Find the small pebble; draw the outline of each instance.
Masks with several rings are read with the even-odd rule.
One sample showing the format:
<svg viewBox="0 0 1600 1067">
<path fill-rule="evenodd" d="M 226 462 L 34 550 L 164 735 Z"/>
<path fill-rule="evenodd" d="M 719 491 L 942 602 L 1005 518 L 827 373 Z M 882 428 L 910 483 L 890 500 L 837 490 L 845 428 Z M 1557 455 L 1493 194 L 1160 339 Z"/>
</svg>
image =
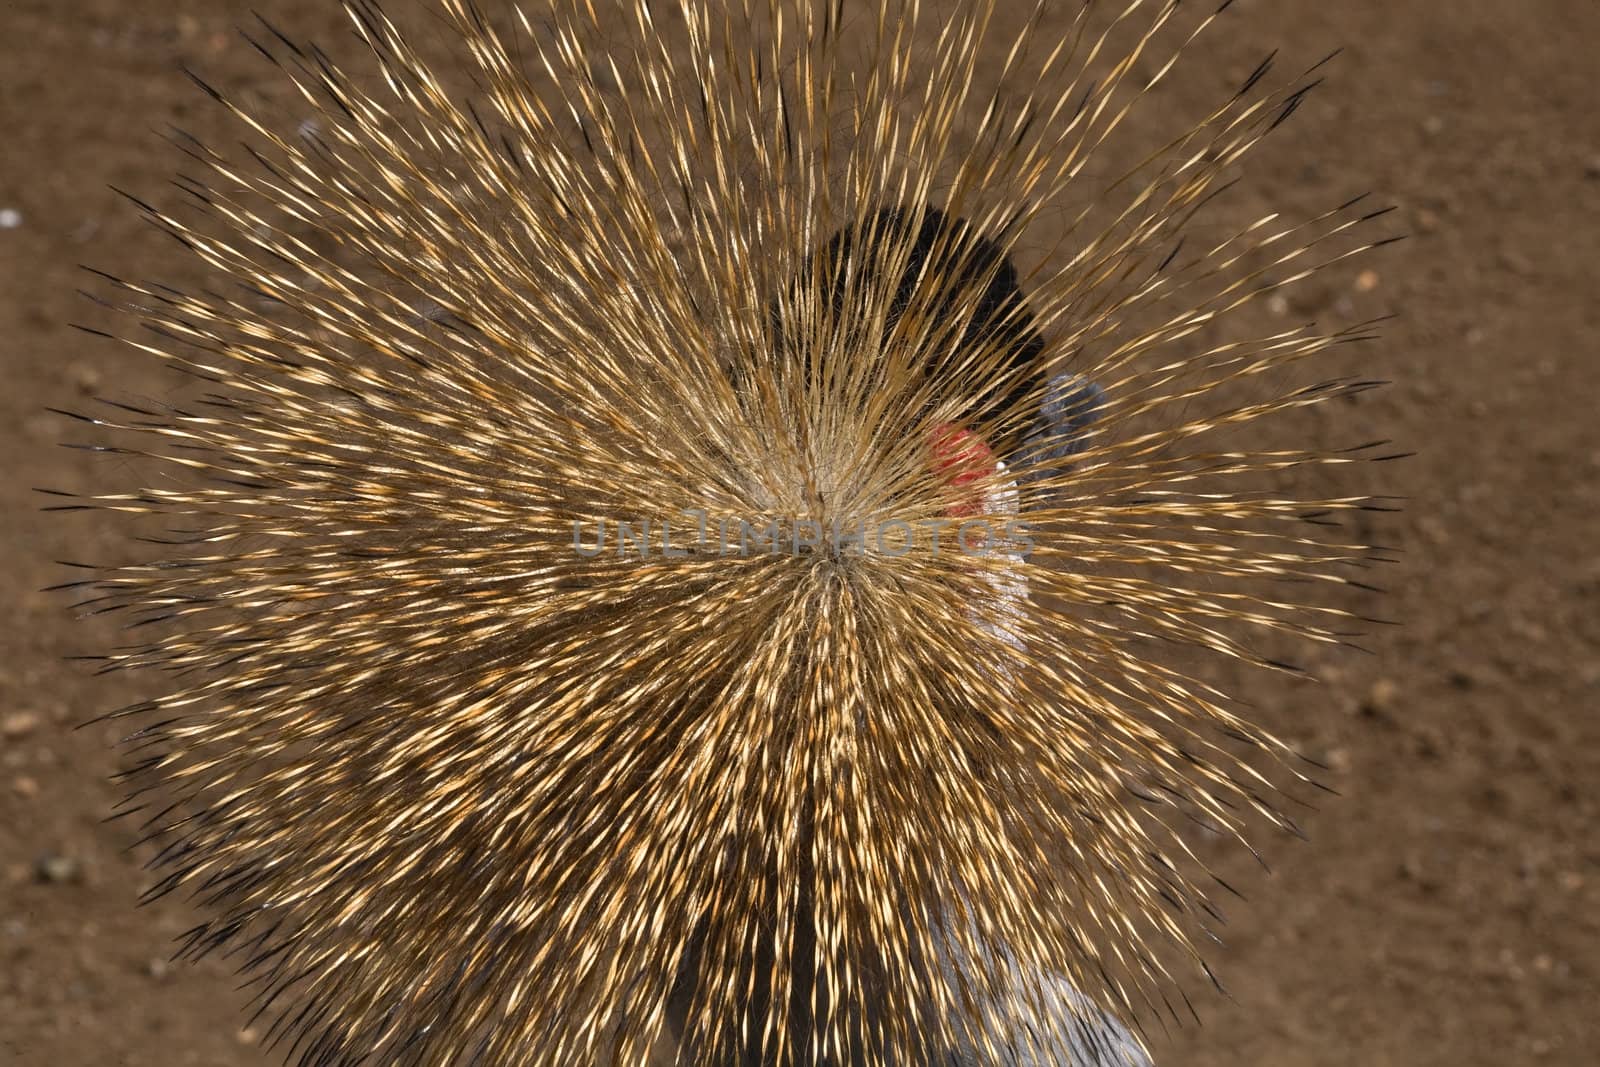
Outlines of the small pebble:
<svg viewBox="0 0 1600 1067">
<path fill-rule="evenodd" d="M 37 781 L 31 777 L 23 776 L 15 779 L 11 784 L 12 791 L 24 799 L 33 799 L 38 795 L 39 789 Z"/>
<path fill-rule="evenodd" d="M 34 731 L 39 724 L 39 718 L 37 714 L 30 712 L 16 712 L 7 715 L 0 722 L 0 734 L 9 739 L 15 739 L 23 737 Z"/>
<path fill-rule="evenodd" d="M 1362 705 L 1362 710 L 1372 715 L 1381 715 L 1390 711 L 1399 692 L 1398 684 L 1389 679 L 1379 679 L 1372 686 Z"/>
<path fill-rule="evenodd" d="M 1368 269 L 1362 271 L 1356 278 L 1355 287 L 1359 292 L 1369 293 L 1374 291 L 1379 287 L 1380 277 L 1376 271 Z"/>
<path fill-rule="evenodd" d="M 82 881 L 82 865 L 73 857 L 57 854 L 43 856 L 36 864 L 35 874 L 39 881 L 50 884 L 61 884 Z"/>
<path fill-rule="evenodd" d="M 100 373 L 97 368 L 88 363 L 73 363 L 68 369 L 69 376 L 77 390 L 82 394 L 87 395 L 93 394 L 100 385 L 101 381 Z"/>
<path fill-rule="evenodd" d="M 21 227 L 23 220 L 22 214 L 18 210 L 10 208 L 0 209 L 0 229 L 15 229 Z"/>
</svg>

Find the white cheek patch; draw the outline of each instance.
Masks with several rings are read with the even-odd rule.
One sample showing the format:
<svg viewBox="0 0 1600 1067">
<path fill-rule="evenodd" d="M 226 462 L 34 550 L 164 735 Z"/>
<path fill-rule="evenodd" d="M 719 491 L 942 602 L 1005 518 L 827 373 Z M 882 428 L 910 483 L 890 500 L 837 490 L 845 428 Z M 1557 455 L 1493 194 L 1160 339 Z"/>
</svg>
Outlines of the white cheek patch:
<svg viewBox="0 0 1600 1067">
<path fill-rule="evenodd" d="M 994 596 L 985 603 L 972 605 L 969 609 L 972 618 L 979 626 L 1019 651 L 1026 651 L 1019 632 L 1024 612 L 1028 589 L 1022 545 L 1011 534 L 1011 526 L 1018 517 L 1020 496 L 1017 482 L 1003 462 L 996 460 L 988 490 L 982 496 L 982 509 L 993 532 L 987 544 L 963 545 L 963 550 L 976 553 L 986 581 Z"/>
</svg>

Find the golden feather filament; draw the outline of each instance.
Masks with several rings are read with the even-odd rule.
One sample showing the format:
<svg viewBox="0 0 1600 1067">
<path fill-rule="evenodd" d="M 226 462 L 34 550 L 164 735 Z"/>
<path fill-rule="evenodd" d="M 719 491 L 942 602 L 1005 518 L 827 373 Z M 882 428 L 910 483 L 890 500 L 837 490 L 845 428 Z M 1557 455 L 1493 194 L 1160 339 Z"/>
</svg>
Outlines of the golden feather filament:
<svg viewBox="0 0 1600 1067">
<path fill-rule="evenodd" d="M 862 8 L 805 0 L 595 6 L 576 0 L 486 12 L 473 0 L 438 0 L 467 79 L 429 62 L 374 0 L 346 0 L 364 71 L 265 26 L 258 44 L 314 119 L 291 135 L 202 82 L 250 138 L 238 159 L 175 136 L 204 179 L 184 178 L 184 207 L 138 206 L 221 282 L 191 291 L 109 278 L 144 331 L 127 343 L 190 376 L 191 388 L 164 406 L 109 405 L 85 416 L 147 480 L 61 506 L 161 520 L 169 531 L 75 584 L 86 604 L 142 624 L 104 669 L 159 668 L 172 687 L 113 714 L 135 721 L 126 813 L 155 847 L 156 893 L 190 891 L 204 916 L 182 951 L 237 959 L 270 1046 L 299 1064 L 1016 1064 L 1145 1063 L 1144 1028 L 1170 1013 L 1215 911 L 1185 820 L 1243 841 L 1255 821 L 1292 829 L 1271 775 L 1302 780 L 1288 748 L 1162 654 L 1178 646 L 1274 668 L 1257 637 L 1343 644 L 1360 617 L 1315 596 L 1383 557 L 1340 526 L 1383 499 L 1301 486 L 1382 455 L 1255 442 L 1288 414 L 1372 388 L 1364 378 L 1295 376 L 1371 326 L 1280 328 L 1252 337 L 1241 308 L 1382 243 L 1361 200 L 1299 222 L 1196 225 L 1255 145 L 1299 106 L 1315 74 L 1273 88 L 1267 63 L 1236 93 L 1143 161 L 1103 179 L 1126 120 L 1215 19 L 1169 2 L 932 5 L 889 0 Z M 578 532 L 656 520 L 675 536 L 696 512 L 772 549 L 651 551 L 652 528 L 630 526 L 626 552 L 592 550 Z"/>
</svg>

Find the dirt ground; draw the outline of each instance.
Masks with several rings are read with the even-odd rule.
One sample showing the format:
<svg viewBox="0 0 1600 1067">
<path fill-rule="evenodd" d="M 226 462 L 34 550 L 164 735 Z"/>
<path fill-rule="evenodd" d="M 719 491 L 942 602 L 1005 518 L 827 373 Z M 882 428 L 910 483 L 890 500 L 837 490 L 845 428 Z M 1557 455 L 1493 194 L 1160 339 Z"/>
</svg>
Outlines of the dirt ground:
<svg viewBox="0 0 1600 1067">
<path fill-rule="evenodd" d="M 1411 2 L 1384 0 L 1241 0 L 1178 84 L 1217 94 L 1274 45 L 1298 62 L 1345 45 L 1328 86 L 1251 170 L 1252 196 L 1293 210 L 1333 204 L 1366 186 L 1397 203 L 1412 239 L 1328 286 L 1359 286 L 1400 316 L 1370 357 L 1394 386 L 1362 400 L 1361 422 L 1421 454 L 1383 471 L 1407 510 L 1384 534 L 1405 551 L 1383 610 L 1405 624 L 1376 638 L 1374 657 L 1332 656 L 1313 663 L 1325 683 L 1254 690 L 1266 719 L 1333 767 L 1339 797 L 1306 818 L 1311 843 L 1273 842 L 1274 876 L 1236 870 L 1247 893 L 1212 960 L 1230 994 L 1198 998 L 1204 1023 L 1153 1039 L 1158 1064 L 1407 1067 L 1600 1063 L 1600 521 L 1600 312 L 1595 264 L 1600 217 L 1600 125 L 1594 113 L 1593 51 L 1600 42 L 1600 5 L 1574 0 Z M 282 85 L 235 34 L 250 5 L 234 0 L 7 0 L 0 4 L 0 440 L 1 597 L 12 609 L 0 637 L 0 1065 L 262 1065 L 226 966 L 170 967 L 170 941 L 190 923 L 181 902 L 134 909 L 144 878 L 127 826 L 101 822 L 117 796 L 110 728 L 69 729 L 126 697 L 63 658 L 111 639 L 111 629 L 76 622 L 41 587 L 64 579 L 50 561 L 106 558 L 116 535 L 93 522 L 40 514 L 32 486 L 76 488 L 105 475 L 105 461 L 54 447 L 64 426 L 44 411 L 108 387 L 138 393 L 123 351 L 67 327 L 86 316 L 79 262 L 135 277 L 188 277 L 183 253 L 144 227 L 107 186 L 157 192 L 178 163 L 156 134 L 169 121 L 212 136 L 227 130 L 219 113 L 176 69 L 189 63 L 231 88 L 282 101 Z M 255 0 L 280 23 L 325 39 L 343 31 L 332 0 Z"/>
</svg>

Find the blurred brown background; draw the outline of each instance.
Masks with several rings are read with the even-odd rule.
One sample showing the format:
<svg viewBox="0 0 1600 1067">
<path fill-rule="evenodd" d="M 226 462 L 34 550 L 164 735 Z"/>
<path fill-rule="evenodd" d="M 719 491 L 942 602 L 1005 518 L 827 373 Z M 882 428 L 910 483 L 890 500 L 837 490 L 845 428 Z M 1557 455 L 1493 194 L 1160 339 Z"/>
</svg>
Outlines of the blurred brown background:
<svg viewBox="0 0 1600 1067">
<path fill-rule="evenodd" d="M 1271 842 L 1274 877 L 1230 866 L 1251 901 L 1231 908 L 1228 942 L 1211 958 L 1232 998 L 1198 992 L 1204 1025 L 1153 1038 L 1158 1065 L 1421 1066 L 1600 1063 L 1600 548 L 1600 405 L 1595 261 L 1600 213 L 1600 135 L 1593 76 L 1600 6 L 1583 0 L 1412 2 L 1385 0 L 1240 0 L 1174 84 L 1216 99 L 1276 45 L 1298 67 L 1343 44 L 1332 82 L 1251 166 L 1252 202 L 1293 212 L 1331 205 L 1367 187 L 1398 204 L 1411 240 L 1294 298 L 1338 310 L 1351 291 L 1401 315 L 1367 357 L 1394 387 L 1364 397 L 1354 421 L 1422 454 L 1384 469 L 1383 488 L 1408 497 L 1407 511 L 1380 535 L 1406 552 L 1381 611 L 1406 625 L 1374 637 L 1376 657 L 1330 656 L 1313 662 L 1325 683 L 1257 688 L 1265 719 L 1329 765 L 1340 797 L 1305 817 L 1312 843 Z M 139 393 L 124 352 L 67 328 L 93 311 L 77 296 L 80 262 L 135 277 L 195 280 L 182 251 L 140 224 L 107 184 L 155 196 L 179 161 L 154 132 L 173 122 L 206 137 L 231 137 L 220 112 L 176 70 L 187 63 L 242 96 L 288 105 L 283 84 L 233 31 L 249 14 L 237 0 L 0 0 L 0 330 L 3 544 L 0 595 L 11 611 L 0 637 L 0 1064 L 254 1065 L 272 1062 L 253 1046 L 226 966 L 176 969 L 163 962 L 188 918 L 180 902 L 134 911 L 142 857 L 127 854 L 130 828 L 100 821 L 117 797 L 111 727 L 69 728 L 127 696 L 62 659 L 113 639 L 111 627 L 76 623 L 40 587 L 65 578 L 50 561 L 108 558 L 116 535 L 89 519 L 41 515 L 31 486 L 78 488 L 105 481 L 107 460 L 51 447 L 67 430 L 44 406 L 73 406 L 100 389 Z M 278 23 L 326 41 L 346 32 L 333 0 L 255 0 Z"/>
</svg>

